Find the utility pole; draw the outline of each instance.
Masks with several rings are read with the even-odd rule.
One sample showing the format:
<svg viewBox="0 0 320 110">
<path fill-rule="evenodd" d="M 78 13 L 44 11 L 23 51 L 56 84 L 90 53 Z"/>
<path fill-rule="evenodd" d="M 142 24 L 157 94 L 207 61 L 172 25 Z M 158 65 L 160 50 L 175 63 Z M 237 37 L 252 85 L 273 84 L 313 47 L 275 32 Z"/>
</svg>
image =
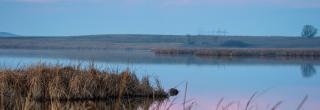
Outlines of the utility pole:
<svg viewBox="0 0 320 110">
<path fill-rule="evenodd" d="M 226 34 L 228 33 L 225 28 L 222 32 L 224 37 L 225 35 L 226 37 Z"/>
</svg>

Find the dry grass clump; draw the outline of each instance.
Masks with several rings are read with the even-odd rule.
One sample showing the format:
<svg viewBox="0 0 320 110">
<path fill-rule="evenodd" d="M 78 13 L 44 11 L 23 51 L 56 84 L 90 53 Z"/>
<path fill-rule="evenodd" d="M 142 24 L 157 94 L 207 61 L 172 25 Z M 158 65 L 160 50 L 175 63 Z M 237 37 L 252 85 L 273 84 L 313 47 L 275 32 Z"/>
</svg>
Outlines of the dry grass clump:
<svg viewBox="0 0 320 110">
<path fill-rule="evenodd" d="M 17 69 L 0 69 L 0 93 L 1 105 L 9 106 L 14 105 L 22 101 L 26 101 L 26 99 L 42 101 L 51 101 L 56 100 L 63 101 L 86 100 L 104 100 L 112 98 L 114 99 L 118 98 L 122 99 L 123 98 L 137 97 L 162 98 L 167 98 L 168 94 L 158 84 L 155 86 L 151 85 L 148 77 L 144 77 L 140 81 L 135 74 L 128 70 L 123 71 L 119 73 L 112 72 L 99 70 L 91 66 L 87 68 L 80 68 L 80 66 L 67 66 L 57 65 L 37 64 L 39 65 L 30 66 L 25 68 Z M 6 104 L 7 100 L 15 100 L 16 103 L 7 103 Z"/>
<path fill-rule="evenodd" d="M 275 57 L 280 56 L 299 57 L 319 57 L 320 55 L 320 49 L 316 48 L 194 48 L 190 49 L 186 48 L 171 48 L 169 49 L 154 49 L 153 51 L 157 54 L 177 55 L 183 55 L 185 54 L 199 56 L 260 56 Z"/>
</svg>

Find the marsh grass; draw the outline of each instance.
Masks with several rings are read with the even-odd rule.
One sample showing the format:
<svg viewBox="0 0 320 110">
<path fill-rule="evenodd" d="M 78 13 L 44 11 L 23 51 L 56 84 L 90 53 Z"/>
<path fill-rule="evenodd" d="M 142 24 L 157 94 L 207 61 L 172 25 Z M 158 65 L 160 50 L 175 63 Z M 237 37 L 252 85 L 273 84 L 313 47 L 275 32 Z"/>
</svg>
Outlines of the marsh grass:
<svg viewBox="0 0 320 110">
<path fill-rule="evenodd" d="M 216 104 L 216 106 L 208 110 L 281 110 L 280 107 L 284 102 L 283 101 L 279 101 L 271 106 L 269 105 L 264 108 L 263 106 L 259 105 L 259 103 L 255 101 L 258 97 L 259 96 L 263 95 L 265 91 L 260 92 L 256 91 L 249 97 L 247 101 L 244 102 L 240 101 L 225 101 L 225 99 L 224 97 L 220 98 Z M 183 99 L 182 105 L 181 106 L 183 107 L 182 110 L 192 110 L 196 108 L 196 103 L 194 100 L 186 101 L 187 99 L 186 93 L 187 94 L 188 83 L 186 83 L 185 89 L 185 93 Z M 296 108 L 296 110 L 302 110 L 308 99 L 308 95 L 306 95 L 301 101 Z M 171 104 L 174 104 L 174 102 L 171 102 Z M 173 105 L 170 105 L 169 110 L 170 108 Z M 175 99 L 172 101 L 175 101 L 176 97 Z M 293 106 L 295 105 L 290 105 Z"/>
<path fill-rule="evenodd" d="M 38 65 L 28 66 L 24 68 L 6 69 L 0 69 L 0 109 L 3 110 L 11 109 L 16 110 L 78 110 L 82 109 L 93 110 L 101 109 L 110 110 L 171 110 L 175 109 L 177 96 L 170 100 L 168 95 L 161 86 L 160 81 L 156 79 L 155 84 L 151 84 L 150 77 L 144 77 L 140 79 L 132 72 L 128 69 L 121 72 L 106 71 L 97 69 L 92 65 L 82 69 L 80 65 L 68 66 L 58 65 L 36 64 Z M 255 110 L 259 108 L 255 100 L 258 96 L 258 92 L 254 92 L 245 103 L 240 103 L 240 101 L 225 102 L 225 98 L 221 98 L 217 103 L 216 107 L 211 108 L 217 110 Z M 187 98 L 188 82 L 187 81 L 184 88 L 183 101 L 180 106 L 181 106 L 183 110 L 193 110 L 196 106 L 196 102 L 193 100 L 188 100 Z M 309 96 L 305 96 L 295 110 L 302 110 Z M 278 110 L 283 103 L 281 100 L 272 106 L 269 110 Z"/>
<path fill-rule="evenodd" d="M 254 101 L 257 96 L 258 96 L 258 92 L 256 92 L 252 94 L 248 100 L 248 101 L 245 102 L 243 108 L 241 107 L 241 103 L 240 101 L 236 102 L 237 101 L 226 102 L 226 104 L 222 104 L 224 103 L 224 97 L 221 98 L 218 102 L 216 106 L 215 110 L 262 110 L 261 105 L 259 109 L 258 103 Z M 285 102 L 281 101 L 278 101 L 278 102 L 271 106 L 271 109 L 270 106 L 268 106 L 265 108 L 262 109 L 264 110 L 280 110 L 280 106 Z M 308 98 L 308 96 L 305 96 L 302 101 L 301 101 L 296 109 L 297 110 L 301 110 L 306 102 Z"/>
<path fill-rule="evenodd" d="M 140 79 L 132 72 L 129 70 L 125 70 L 121 72 L 114 72 L 96 69 L 93 65 L 86 68 L 82 68 L 78 65 L 70 66 L 41 64 L 36 65 L 33 65 L 22 68 L 10 69 L 0 69 L 0 102 L 1 108 L 18 109 L 27 108 L 35 102 L 33 101 L 42 102 L 49 102 L 72 101 L 88 101 L 117 100 L 120 104 L 120 109 L 124 101 L 127 101 L 133 99 L 140 98 L 157 99 L 162 100 L 168 97 L 168 95 L 161 86 L 159 81 L 156 79 L 156 85 L 151 85 L 149 77 L 144 77 Z M 65 106 L 59 103 L 50 103 L 57 105 L 54 107 Z M 134 102 L 128 101 L 132 104 Z"/>
<path fill-rule="evenodd" d="M 165 48 L 161 49 L 154 49 L 153 52 L 157 54 L 164 55 L 186 55 L 205 56 L 254 56 L 273 57 L 285 56 L 288 57 L 320 57 L 320 49 L 314 48 Z"/>
</svg>

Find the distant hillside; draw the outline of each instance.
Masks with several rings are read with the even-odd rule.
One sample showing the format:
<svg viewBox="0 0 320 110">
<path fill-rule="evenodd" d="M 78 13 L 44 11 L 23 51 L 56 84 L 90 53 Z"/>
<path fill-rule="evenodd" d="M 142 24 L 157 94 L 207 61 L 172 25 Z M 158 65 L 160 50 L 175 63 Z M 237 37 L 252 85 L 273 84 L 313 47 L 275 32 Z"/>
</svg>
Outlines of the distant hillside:
<svg viewBox="0 0 320 110">
<path fill-rule="evenodd" d="M 30 36 L 8 37 L 0 37 L 0 49 L 6 49 L 10 48 L 21 49 L 21 48 L 26 49 L 127 49 L 125 50 L 142 49 L 151 50 L 157 48 L 320 48 L 320 37 L 313 38 L 291 37 L 287 37 L 275 36 L 271 37 L 255 36 L 214 36 L 192 35 L 88 35 L 84 36 L 43 36 Z"/>
<path fill-rule="evenodd" d="M 19 36 L 17 35 L 12 33 L 6 32 L 0 32 L 0 37 L 8 37 Z"/>
</svg>

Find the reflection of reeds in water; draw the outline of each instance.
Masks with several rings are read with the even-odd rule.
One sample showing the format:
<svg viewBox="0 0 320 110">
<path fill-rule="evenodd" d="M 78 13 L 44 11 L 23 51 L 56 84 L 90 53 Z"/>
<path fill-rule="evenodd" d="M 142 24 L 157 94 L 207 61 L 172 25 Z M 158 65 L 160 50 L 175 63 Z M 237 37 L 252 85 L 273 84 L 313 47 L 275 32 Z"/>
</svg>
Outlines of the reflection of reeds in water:
<svg viewBox="0 0 320 110">
<path fill-rule="evenodd" d="M 72 66 L 50 65 L 40 64 L 35 66 L 30 66 L 26 68 L 18 69 L 0 69 L 0 109 L 3 110 L 60 110 L 77 110 L 84 109 L 95 110 L 99 109 L 110 110 L 170 110 L 175 103 L 176 97 L 172 100 L 166 100 L 169 96 L 161 87 L 159 80 L 156 80 L 156 86 L 151 85 L 148 77 L 143 77 L 140 81 L 137 76 L 128 70 L 120 72 L 121 73 L 96 70 L 93 65 L 86 69 L 80 68 L 80 66 Z M 234 101 L 227 103 L 224 102 L 224 98 L 220 99 L 215 108 L 215 110 L 252 110 L 256 107 L 258 107 L 254 101 L 257 95 L 256 91 L 242 107 L 240 101 Z M 177 106 L 182 106 L 184 110 L 192 110 L 195 104 L 195 102 L 191 100 L 187 100 L 187 94 L 188 84 L 186 83 L 183 103 Z M 270 110 L 278 110 L 283 102 L 280 101 L 271 106 Z M 297 107 L 297 110 L 302 110 L 302 109 L 308 98 L 308 96 L 306 96 Z"/>
<path fill-rule="evenodd" d="M 119 105 L 117 104 L 119 100 L 118 99 L 114 99 L 99 101 L 58 101 L 42 102 L 34 101 L 30 103 L 29 104 L 29 105 L 22 109 L 31 110 L 29 109 L 36 110 L 71 110 L 69 109 L 78 110 L 139 110 L 137 109 L 147 110 L 153 106 L 157 102 L 161 103 L 161 100 L 155 100 L 152 98 L 131 98 L 129 99 L 124 99 L 120 100 L 120 104 Z"/>
<path fill-rule="evenodd" d="M 148 77 L 145 77 L 139 80 L 136 75 L 128 70 L 120 72 L 120 73 L 96 70 L 93 65 L 85 69 L 78 66 L 71 66 L 51 65 L 39 64 L 37 65 L 19 69 L 4 69 L 0 70 L 0 100 L 1 109 L 24 109 L 37 104 L 33 101 L 38 101 L 46 103 L 50 102 L 50 105 L 55 104 L 57 105 L 54 107 L 65 106 L 72 106 L 72 105 L 57 103 L 62 101 L 78 101 L 89 100 L 93 101 L 102 100 L 118 100 L 118 103 L 122 106 L 124 99 L 129 100 L 132 98 L 147 98 L 160 99 L 167 98 L 168 94 L 162 89 L 158 82 L 156 86 L 151 85 Z M 127 102 L 134 103 L 129 101 Z"/>
</svg>

